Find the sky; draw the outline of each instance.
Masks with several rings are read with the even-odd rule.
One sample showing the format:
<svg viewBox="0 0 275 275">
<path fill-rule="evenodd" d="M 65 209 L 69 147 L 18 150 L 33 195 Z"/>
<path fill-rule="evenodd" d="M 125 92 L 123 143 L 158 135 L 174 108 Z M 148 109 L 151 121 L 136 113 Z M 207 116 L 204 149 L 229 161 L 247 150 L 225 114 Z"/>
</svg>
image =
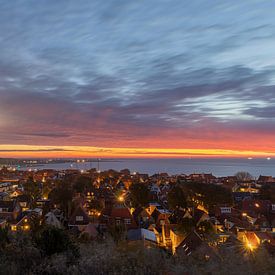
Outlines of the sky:
<svg viewBox="0 0 275 275">
<path fill-rule="evenodd" d="M 275 1 L 250 1 L 152 0 L 105 0 L 77 0 L 16 0 L 12 1 L 0 0 L 0 157 L 14 157 L 123 156 L 127 157 L 144 156 L 265 156 L 275 156 Z"/>
</svg>

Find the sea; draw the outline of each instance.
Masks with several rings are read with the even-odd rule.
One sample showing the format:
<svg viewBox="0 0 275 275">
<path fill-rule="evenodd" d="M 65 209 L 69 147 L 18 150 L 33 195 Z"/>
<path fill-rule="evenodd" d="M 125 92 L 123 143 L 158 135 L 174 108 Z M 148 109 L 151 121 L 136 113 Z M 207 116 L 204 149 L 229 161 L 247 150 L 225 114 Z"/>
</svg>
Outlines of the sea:
<svg viewBox="0 0 275 275">
<path fill-rule="evenodd" d="M 126 158 L 128 159 L 103 159 L 91 161 L 79 162 L 75 159 L 70 162 L 60 163 L 51 163 L 34 166 L 21 167 L 22 170 L 31 169 L 51 169 L 60 170 L 71 169 L 88 170 L 92 168 L 95 168 L 101 171 L 112 169 L 119 171 L 126 168 L 132 172 L 146 173 L 150 175 L 157 173 L 168 173 L 169 175 L 199 173 L 211 173 L 217 177 L 234 175 L 241 170 L 249 173 L 255 178 L 260 175 L 273 176 L 275 177 L 275 159 L 267 158 L 213 158 L 178 158 L 174 159 L 170 158 L 160 159 L 161 158 L 132 159 Z"/>
</svg>

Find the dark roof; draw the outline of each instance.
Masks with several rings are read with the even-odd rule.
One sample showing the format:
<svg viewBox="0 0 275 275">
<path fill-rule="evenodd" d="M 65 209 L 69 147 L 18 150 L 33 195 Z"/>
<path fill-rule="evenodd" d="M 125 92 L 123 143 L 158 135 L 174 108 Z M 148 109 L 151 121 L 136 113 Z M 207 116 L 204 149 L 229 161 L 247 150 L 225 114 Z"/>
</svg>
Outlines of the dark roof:
<svg viewBox="0 0 275 275">
<path fill-rule="evenodd" d="M 135 220 L 137 220 L 139 215 L 143 212 L 144 208 L 140 206 L 138 206 L 133 212 L 132 214 Z M 149 214 L 148 215 L 149 217 Z"/>
<path fill-rule="evenodd" d="M 16 200 L 19 202 L 30 202 L 30 200 L 31 200 L 29 196 L 25 194 L 23 194 L 18 196 L 17 195 Z"/>
<path fill-rule="evenodd" d="M 181 243 L 178 247 L 177 250 L 182 249 L 186 255 L 190 255 L 191 253 L 192 252 L 198 248 L 203 242 L 202 240 L 196 231 L 195 230 L 186 236 L 186 237 Z"/>
<path fill-rule="evenodd" d="M 132 219 L 133 218 L 131 214 L 129 209 L 126 207 L 113 207 L 111 211 L 110 216 L 114 218 L 117 217 L 124 218 L 128 218 Z"/>
<path fill-rule="evenodd" d="M 69 225 L 85 225 L 89 224 L 89 218 L 87 214 L 81 206 L 79 206 L 74 212 L 70 218 L 69 223 Z M 83 218 L 83 220 L 78 220 L 77 222 L 76 217 L 78 216 L 82 216 Z"/>
<path fill-rule="evenodd" d="M 204 214 L 206 214 L 205 212 L 199 209 L 195 209 L 194 212 L 193 218 L 196 225 L 198 223 Z"/>
<path fill-rule="evenodd" d="M 8 210 L 8 212 L 13 212 L 14 208 L 16 205 L 16 201 L 0 201 L 0 208 L 7 208 Z"/>
</svg>

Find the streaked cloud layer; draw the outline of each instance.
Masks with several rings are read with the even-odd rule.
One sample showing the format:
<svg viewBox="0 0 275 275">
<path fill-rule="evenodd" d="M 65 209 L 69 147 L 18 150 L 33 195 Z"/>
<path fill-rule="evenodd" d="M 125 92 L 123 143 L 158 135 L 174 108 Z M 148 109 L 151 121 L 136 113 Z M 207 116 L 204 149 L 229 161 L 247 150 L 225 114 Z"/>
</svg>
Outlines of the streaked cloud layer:
<svg viewBox="0 0 275 275">
<path fill-rule="evenodd" d="M 15 144 L 23 149 L 23 145 L 38 146 L 43 151 L 44 146 L 54 146 L 52 153 L 61 156 L 67 153 L 62 146 L 74 146 L 67 149 L 75 156 L 75 147 L 82 154 L 81 148 L 112 148 L 124 152 L 130 148 L 138 148 L 146 154 L 141 148 L 153 148 L 167 152 L 175 152 L 179 149 L 188 154 L 197 154 L 197 150 L 201 150 L 201 154 L 212 154 L 213 150 L 226 150 L 225 154 L 260 154 L 264 155 L 275 153 L 275 24 L 274 15 L 275 1 L 244 1 L 240 3 L 233 1 L 172 1 L 157 0 L 141 1 L 53 1 L 0 1 L 0 144 L 8 149 L 1 148 L 0 156 L 11 155 L 10 148 Z M 19 154 L 30 154 L 28 150 Z"/>
</svg>

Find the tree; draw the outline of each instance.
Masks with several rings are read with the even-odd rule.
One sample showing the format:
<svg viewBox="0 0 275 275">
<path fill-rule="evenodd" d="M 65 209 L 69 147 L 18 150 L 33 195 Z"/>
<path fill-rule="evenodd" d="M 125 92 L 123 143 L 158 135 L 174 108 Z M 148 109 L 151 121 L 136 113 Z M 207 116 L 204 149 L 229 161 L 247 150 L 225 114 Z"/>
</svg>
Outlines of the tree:
<svg viewBox="0 0 275 275">
<path fill-rule="evenodd" d="M 73 194 L 73 192 L 69 185 L 65 182 L 62 182 L 60 185 L 55 188 L 49 193 L 49 197 L 52 201 L 55 204 L 59 204 L 61 208 L 65 213 L 67 215 L 69 214 L 72 202 Z"/>
<path fill-rule="evenodd" d="M 8 229 L 7 227 L 3 228 L 0 227 L 0 251 L 4 249 L 5 249 L 6 245 L 10 242 Z"/>
<path fill-rule="evenodd" d="M 269 200 L 273 203 L 275 203 L 275 186 L 273 185 L 265 185 L 261 187 L 259 194 L 261 199 L 264 200 Z"/>
<path fill-rule="evenodd" d="M 233 198 L 232 200 L 232 195 L 231 191 L 221 186 L 216 185 L 212 184 L 206 184 L 194 182 L 185 185 L 185 189 L 187 194 L 188 194 L 188 199 L 192 201 L 195 206 L 198 204 L 202 204 L 202 205 L 210 210 L 212 210 L 215 205 L 222 204 L 232 204 Z"/>
<path fill-rule="evenodd" d="M 42 195 L 43 198 L 48 198 L 49 194 L 51 191 L 53 187 L 53 185 L 51 181 L 47 180 L 46 182 L 43 182 Z"/>
<path fill-rule="evenodd" d="M 247 172 L 243 171 L 239 171 L 241 172 L 237 172 L 235 175 L 235 176 L 239 182 L 244 182 L 253 180 L 253 178 L 251 174 Z"/>
<path fill-rule="evenodd" d="M 131 202 L 134 207 L 141 206 L 145 206 L 148 204 L 150 196 L 150 194 L 146 184 L 142 183 L 133 183 L 130 187 L 130 198 Z"/>
<path fill-rule="evenodd" d="M 69 236 L 64 230 L 54 227 L 47 227 L 36 237 L 35 242 L 38 248 L 41 250 L 42 254 L 47 255 L 45 256 L 50 256 L 54 254 L 69 251 L 73 252 L 73 253 L 77 258 L 78 254 L 78 249 L 74 243 L 71 240 Z"/>
<path fill-rule="evenodd" d="M 78 193 L 83 193 L 85 190 L 86 189 L 90 186 L 91 186 L 91 179 L 89 177 L 85 176 L 81 176 L 78 178 L 77 179 L 73 185 L 73 189 Z"/>
<path fill-rule="evenodd" d="M 31 199 L 32 205 L 35 204 L 36 200 L 41 196 L 41 190 L 37 182 L 34 181 L 33 178 L 30 177 L 23 185 L 24 190 L 25 194 L 29 196 Z"/>
<path fill-rule="evenodd" d="M 42 223 L 42 221 L 39 216 L 33 215 L 30 219 L 30 229 L 31 237 L 34 238 L 35 238 L 40 231 L 44 228 L 44 223 Z"/>
<path fill-rule="evenodd" d="M 168 196 L 168 204 L 171 209 L 175 209 L 180 207 L 185 208 L 187 207 L 187 204 L 186 195 L 183 189 L 180 185 L 176 185 L 169 191 Z"/>
<path fill-rule="evenodd" d="M 110 227 L 109 228 L 109 232 L 115 243 L 118 243 L 120 241 L 125 240 L 126 236 L 126 230 L 125 225 L 114 225 Z"/>
</svg>

